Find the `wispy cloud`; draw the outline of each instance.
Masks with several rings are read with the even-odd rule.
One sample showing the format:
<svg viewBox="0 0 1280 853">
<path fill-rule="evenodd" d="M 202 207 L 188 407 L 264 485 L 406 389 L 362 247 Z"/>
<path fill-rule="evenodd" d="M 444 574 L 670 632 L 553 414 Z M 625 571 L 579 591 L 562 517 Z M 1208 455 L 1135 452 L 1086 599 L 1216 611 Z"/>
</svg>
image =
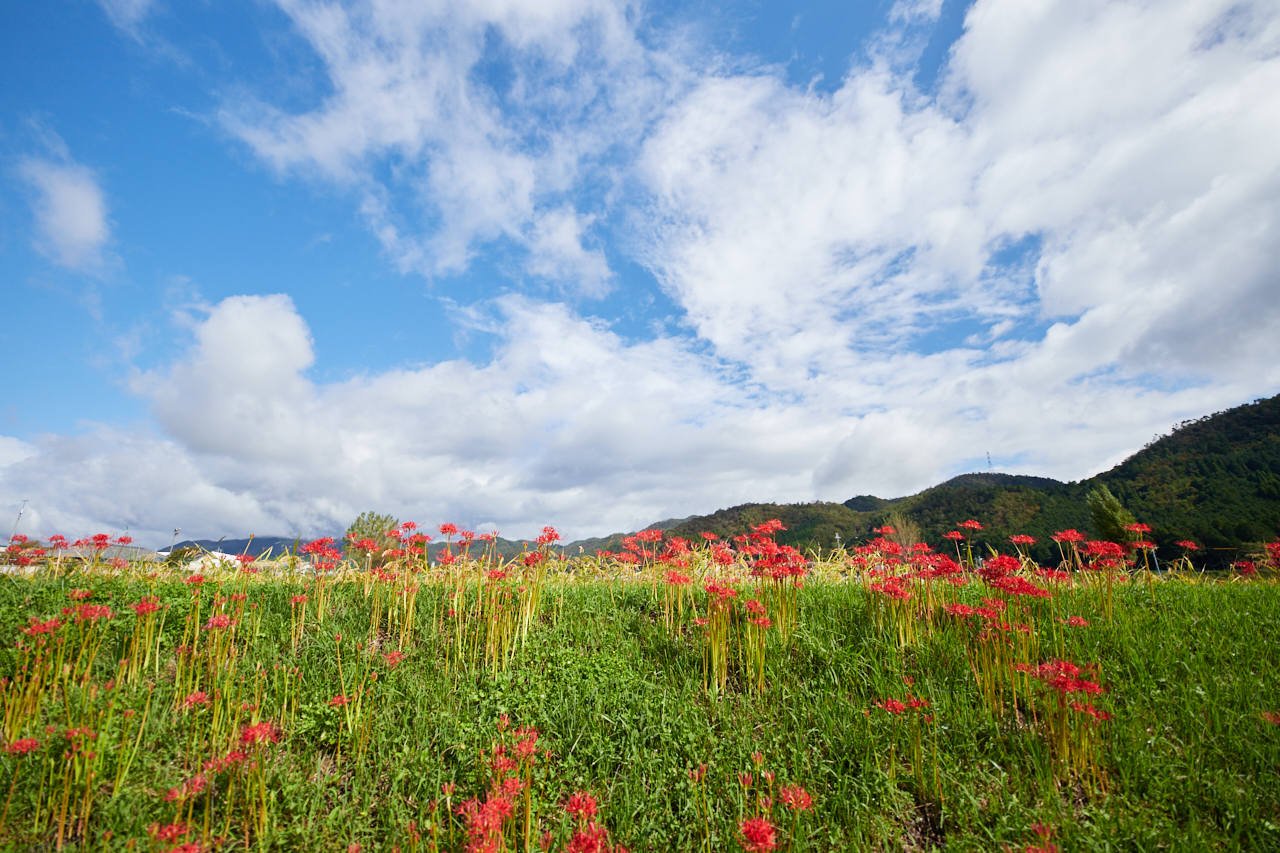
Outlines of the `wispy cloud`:
<svg viewBox="0 0 1280 853">
<path fill-rule="evenodd" d="M 31 191 L 31 206 L 34 222 L 34 243 L 37 249 L 59 265 L 82 272 L 94 272 L 102 269 L 107 258 L 105 253 L 111 234 L 107 203 L 94 171 L 72 160 L 59 139 L 48 157 L 24 157 L 18 164 L 18 174 Z"/>
<path fill-rule="evenodd" d="M 156 0 L 96 0 L 114 25 L 123 31 L 132 35 L 136 35 L 138 26 L 143 22 L 149 13 L 157 4 Z"/>
<path fill-rule="evenodd" d="M 402 269 L 433 275 L 464 270 L 480 244 L 504 238 L 526 249 L 530 274 L 553 277 L 588 296 L 600 295 L 608 274 L 603 255 L 591 248 L 587 234 L 592 216 L 567 200 L 619 145 L 633 145 L 662 85 L 653 57 L 642 48 L 628 19 L 635 13 L 628 4 L 597 0 L 403 6 L 360 2 L 348 4 L 283 0 L 280 5 L 323 64 L 333 93 L 316 109 L 290 113 L 265 101 L 266 94 L 241 91 L 224 101 L 221 123 L 276 169 L 330 180 L 358 192 L 367 222 Z"/>
</svg>

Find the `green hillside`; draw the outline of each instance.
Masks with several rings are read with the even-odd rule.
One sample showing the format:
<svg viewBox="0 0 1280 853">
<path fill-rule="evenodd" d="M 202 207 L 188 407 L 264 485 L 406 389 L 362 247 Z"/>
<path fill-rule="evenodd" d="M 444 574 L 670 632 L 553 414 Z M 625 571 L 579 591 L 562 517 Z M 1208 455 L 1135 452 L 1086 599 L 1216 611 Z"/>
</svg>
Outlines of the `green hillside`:
<svg viewBox="0 0 1280 853">
<path fill-rule="evenodd" d="M 1032 554 L 1041 561 L 1050 561 L 1057 552 L 1049 538 L 1054 532 L 1072 527 L 1095 536 L 1085 498 L 1090 491 L 1104 484 L 1138 520 L 1152 526 L 1161 559 L 1170 560 L 1182 553 L 1173 543 L 1186 538 L 1203 545 L 1209 565 L 1225 564 L 1251 551 L 1258 543 L 1280 537 L 1280 395 L 1178 425 L 1170 435 L 1159 438 L 1111 470 L 1084 481 L 1065 483 L 1047 478 L 994 473 L 967 473 L 914 495 L 891 499 L 862 494 L 843 503 L 749 504 L 686 520 L 671 532 L 689 538 L 706 529 L 723 537 L 736 535 L 769 518 L 778 517 L 788 528 L 778 540 L 802 548 L 833 548 L 837 532 L 846 545 L 874 537 L 873 529 L 894 519 L 907 536 L 936 544 L 961 521 L 975 518 L 987 528 L 974 541 L 1007 549 L 1008 536 L 1020 533 L 1040 539 Z"/>
</svg>

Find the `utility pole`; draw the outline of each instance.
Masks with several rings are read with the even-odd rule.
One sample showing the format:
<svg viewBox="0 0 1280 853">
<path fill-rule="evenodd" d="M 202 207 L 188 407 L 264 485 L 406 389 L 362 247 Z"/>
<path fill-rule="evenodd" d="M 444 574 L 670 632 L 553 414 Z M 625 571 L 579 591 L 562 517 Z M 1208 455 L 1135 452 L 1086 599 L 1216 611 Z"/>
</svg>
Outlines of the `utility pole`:
<svg viewBox="0 0 1280 853">
<path fill-rule="evenodd" d="M 12 542 L 13 538 L 16 534 L 16 530 L 22 516 L 25 511 L 25 506 L 29 501 L 29 499 L 24 499 L 23 501 L 11 532 L 10 540 L 8 541 Z"/>
<path fill-rule="evenodd" d="M 834 537 L 836 545 L 836 550 L 840 550 L 841 537 L 839 531 L 837 531 Z"/>
</svg>

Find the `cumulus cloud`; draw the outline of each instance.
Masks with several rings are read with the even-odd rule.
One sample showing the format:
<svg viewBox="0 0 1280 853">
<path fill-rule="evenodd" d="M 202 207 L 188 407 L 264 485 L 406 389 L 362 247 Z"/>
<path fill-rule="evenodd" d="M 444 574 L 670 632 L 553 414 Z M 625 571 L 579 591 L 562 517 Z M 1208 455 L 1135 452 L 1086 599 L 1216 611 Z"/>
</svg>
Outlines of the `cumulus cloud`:
<svg viewBox="0 0 1280 853">
<path fill-rule="evenodd" d="M 93 271 L 103 267 L 105 248 L 110 239 L 110 226 L 106 201 L 95 174 L 91 169 L 55 152 L 55 156 L 47 158 L 27 157 L 20 161 L 17 173 L 33 192 L 31 202 L 35 228 L 35 245 L 38 250 L 62 266 L 79 271 Z"/>
<path fill-rule="evenodd" d="M 1156 424 L 1189 401 L 1235 399 L 1280 385 L 1269 342 L 1280 333 L 1279 267 L 1280 129 L 1280 23 L 1274 9 L 1213 3 L 1025 3 L 985 0 L 974 4 L 944 76 L 944 96 L 924 101 L 905 77 L 880 60 L 853 70 L 833 95 L 797 90 L 770 73 L 707 78 L 663 119 L 646 143 L 641 165 L 657 209 L 648 258 L 702 339 L 775 391 L 790 391 L 814 412 L 833 409 L 860 419 L 814 474 L 818 494 L 835 497 L 861 483 L 912 448 L 889 482 L 919 488 L 951 461 L 980 458 L 992 444 L 999 459 L 1026 459 L 1060 475 L 1083 475 L 1079 460 L 1091 458 L 1073 429 L 1059 436 L 1068 450 L 1057 456 L 1054 430 L 1027 414 L 1085 424 L 1097 438 L 1111 432 L 1109 405 L 1125 409 L 1137 397 Z M 984 347 L 945 342 L 958 320 L 989 327 L 996 342 Z M 1028 276 L 1002 259 L 1011 244 L 1039 250 Z M 1194 389 L 1172 394 L 1145 387 L 1153 384 Z"/>
<path fill-rule="evenodd" d="M 29 457 L 11 462 L 0 477 L 9 490 L 29 491 L 34 504 L 76 508 L 44 515 L 41 525 L 77 530 L 111 523 L 162 536 L 171 526 L 215 536 L 236 530 L 330 533 L 373 505 L 424 520 L 450 518 L 519 535 L 553 522 L 579 533 L 633 526 L 637 517 L 683 513 L 719 499 L 746 500 L 761 482 L 798 496 L 806 490 L 809 449 L 837 438 L 831 426 L 806 422 L 804 411 L 757 408 L 746 393 L 722 382 L 715 366 L 671 338 L 627 346 L 609 330 L 560 306 L 509 296 L 486 306 L 504 330 L 497 357 L 481 367 L 461 359 L 319 385 L 305 375 L 315 355 L 308 329 L 287 296 L 234 296 L 209 309 L 184 357 L 164 371 L 139 376 L 134 388 L 152 401 L 163 436 L 95 426 L 79 437 L 42 436 Z M 683 485 L 672 491 L 672 470 Z"/>
</svg>

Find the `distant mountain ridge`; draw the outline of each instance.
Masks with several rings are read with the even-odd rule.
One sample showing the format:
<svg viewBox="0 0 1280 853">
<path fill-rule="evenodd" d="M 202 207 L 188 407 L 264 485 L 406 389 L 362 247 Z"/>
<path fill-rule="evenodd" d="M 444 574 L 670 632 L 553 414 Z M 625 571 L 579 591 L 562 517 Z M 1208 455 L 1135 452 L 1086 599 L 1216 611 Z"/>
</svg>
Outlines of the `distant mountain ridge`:
<svg viewBox="0 0 1280 853">
<path fill-rule="evenodd" d="M 1158 438 L 1111 470 L 1079 482 L 1065 483 L 1050 478 L 992 472 L 962 474 L 914 495 L 888 499 L 862 494 L 841 504 L 821 502 L 788 505 L 746 504 L 690 519 L 671 532 L 689 539 L 706 529 L 723 537 L 744 533 L 749 526 L 777 516 L 788 527 L 777 539 L 800 548 L 833 548 L 837 534 L 845 545 L 871 538 L 892 515 L 918 528 L 918 539 L 940 546 L 944 534 L 971 517 L 987 528 L 974 541 L 1007 550 L 1008 536 L 1021 533 L 1039 539 L 1033 555 L 1045 563 L 1055 558 L 1056 548 L 1048 537 L 1068 527 L 1090 533 L 1091 519 L 1084 499 L 1097 486 L 1106 485 L 1135 517 L 1153 528 L 1161 559 L 1171 559 L 1182 553 L 1174 542 L 1191 539 L 1225 562 L 1254 544 L 1280 536 L 1280 395 L 1178 425 L 1171 434 Z"/>
</svg>

